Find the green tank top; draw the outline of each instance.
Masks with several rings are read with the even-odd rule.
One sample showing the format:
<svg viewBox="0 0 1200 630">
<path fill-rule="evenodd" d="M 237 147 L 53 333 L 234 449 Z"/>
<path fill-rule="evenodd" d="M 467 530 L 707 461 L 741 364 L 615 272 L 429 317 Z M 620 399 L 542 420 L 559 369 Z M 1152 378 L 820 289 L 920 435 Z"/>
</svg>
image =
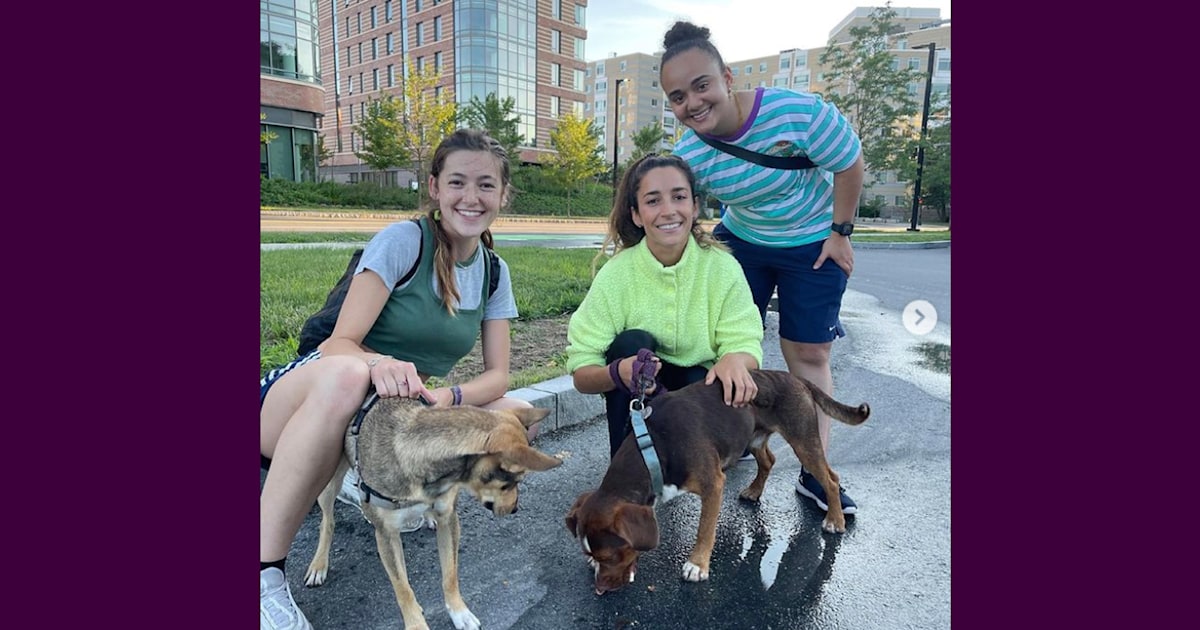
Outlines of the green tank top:
<svg viewBox="0 0 1200 630">
<path fill-rule="evenodd" d="M 380 315 L 364 339 L 364 344 L 373 350 L 414 364 L 420 373 L 443 378 L 458 361 L 472 350 L 479 336 L 482 319 L 487 304 L 490 268 L 484 264 L 484 280 L 481 284 L 481 296 L 477 308 L 472 310 L 458 309 L 454 317 L 447 313 L 441 300 L 432 290 L 435 243 L 432 229 L 428 226 L 426 216 L 420 219 L 423 243 L 422 253 L 411 281 L 403 287 L 393 290 Z M 479 249 L 464 265 L 478 264 Z"/>
</svg>

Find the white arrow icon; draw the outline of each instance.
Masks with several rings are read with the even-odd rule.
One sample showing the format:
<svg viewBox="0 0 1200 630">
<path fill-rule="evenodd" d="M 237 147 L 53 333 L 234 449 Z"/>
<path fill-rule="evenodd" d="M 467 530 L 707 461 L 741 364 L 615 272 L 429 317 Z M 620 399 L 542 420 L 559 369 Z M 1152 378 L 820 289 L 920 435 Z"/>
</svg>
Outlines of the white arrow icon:
<svg viewBox="0 0 1200 630">
<path fill-rule="evenodd" d="M 902 322 L 906 329 L 914 335 L 925 335 L 933 330 L 937 322 L 937 313 L 932 304 L 924 300 L 914 300 L 906 305 L 902 314 Z"/>
</svg>

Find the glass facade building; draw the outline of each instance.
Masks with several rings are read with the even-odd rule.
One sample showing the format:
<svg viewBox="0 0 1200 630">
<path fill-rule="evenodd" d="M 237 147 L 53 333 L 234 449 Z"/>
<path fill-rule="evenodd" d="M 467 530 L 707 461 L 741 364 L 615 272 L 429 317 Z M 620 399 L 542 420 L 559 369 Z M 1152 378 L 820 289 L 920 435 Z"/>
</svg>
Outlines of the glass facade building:
<svg viewBox="0 0 1200 630">
<path fill-rule="evenodd" d="M 321 79 L 317 11 L 317 0 L 260 0 L 260 105 L 262 138 L 268 138 L 270 142 L 260 142 L 260 174 L 265 177 L 302 181 L 315 181 L 317 172 L 317 150 L 318 118 L 323 115 L 323 91 Z"/>
<path fill-rule="evenodd" d="M 527 140 L 536 139 L 537 9 L 535 0 L 458 0 L 454 5 L 454 34 L 456 66 L 455 90 L 459 103 L 469 103 L 473 96 L 483 100 L 493 92 L 502 101 L 511 96 L 521 120 L 519 131 Z"/>
</svg>

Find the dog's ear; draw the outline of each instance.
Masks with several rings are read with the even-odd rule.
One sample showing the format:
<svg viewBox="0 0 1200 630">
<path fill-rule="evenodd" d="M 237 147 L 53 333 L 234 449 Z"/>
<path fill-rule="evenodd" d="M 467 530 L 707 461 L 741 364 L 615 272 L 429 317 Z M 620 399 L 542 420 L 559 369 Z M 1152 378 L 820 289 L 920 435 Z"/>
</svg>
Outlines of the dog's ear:
<svg viewBox="0 0 1200 630">
<path fill-rule="evenodd" d="M 513 466 L 519 466 L 532 471 L 544 471 L 559 466 L 563 463 L 561 459 L 547 455 L 527 445 L 516 445 L 511 448 L 501 451 L 499 455 L 502 465 Z"/>
<path fill-rule="evenodd" d="M 580 508 L 587 499 L 591 496 L 592 492 L 590 491 L 582 494 L 577 498 L 568 513 L 565 519 L 565 523 L 566 527 L 573 537 L 577 537 L 578 516 L 577 515 Z"/>
<path fill-rule="evenodd" d="M 517 417 L 521 424 L 526 428 L 528 428 L 541 421 L 550 414 L 550 410 L 535 407 L 529 408 L 518 408 L 507 410 Z"/>
<path fill-rule="evenodd" d="M 636 551 L 648 551 L 657 547 L 659 539 L 655 514 L 652 506 L 623 503 L 617 506 L 614 515 L 615 532 L 629 543 Z"/>
</svg>

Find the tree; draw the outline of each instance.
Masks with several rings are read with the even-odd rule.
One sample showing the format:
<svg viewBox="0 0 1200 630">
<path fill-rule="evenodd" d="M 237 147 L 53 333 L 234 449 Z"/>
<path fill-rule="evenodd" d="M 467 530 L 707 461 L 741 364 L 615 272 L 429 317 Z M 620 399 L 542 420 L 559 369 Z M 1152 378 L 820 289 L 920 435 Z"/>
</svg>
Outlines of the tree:
<svg viewBox="0 0 1200 630">
<path fill-rule="evenodd" d="M 921 205 L 937 208 L 939 220 L 949 221 L 950 191 L 950 102 L 948 95 L 941 99 L 935 93 L 931 99 L 930 115 L 928 121 L 924 143 L 924 157 L 922 170 Z M 917 126 L 910 134 L 908 148 L 905 154 L 907 158 L 898 172 L 902 179 L 915 183 L 918 160 L 918 150 L 922 143 L 920 139 L 920 130 Z"/>
<path fill-rule="evenodd" d="M 630 165 L 648 154 L 660 152 L 661 145 L 664 138 L 664 131 L 661 123 L 656 121 L 639 129 L 632 137 L 634 145 L 634 150 L 627 162 Z"/>
<path fill-rule="evenodd" d="M 260 144 L 264 145 L 268 145 L 276 139 L 277 139 L 278 135 L 272 131 L 271 131 L 264 125 L 260 125 Z M 267 114 L 264 112 L 260 112 L 260 122 L 267 120 Z"/>
<path fill-rule="evenodd" d="M 919 111 L 915 97 L 908 94 L 910 84 L 917 83 L 922 76 L 918 70 L 899 67 L 888 46 L 889 36 L 900 28 L 892 21 L 896 16 L 889 3 L 883 7 L 877 7 L 872 11 L 868 25 L 850 28 L 851 41 L 844 44 L 829 43 L 819 58 L 829 90 L 821 96 L 838 107 L 850 121 L 863 144 L 863 156 L 869 170 L 898 170 L 908 157 L 905 151 L 908 140 L 906 133 Z"/>
<path fill-rule="evenodd" d="M 317 143 L 316 154 L 318 167 L 323 167 L 333 156 L 333 151 L 326 146 L 324 142 L 324 134 L 317 134 Z M 320 181 L 320 175 L 318 171 L 318 181 Z"/>
<path fill-rule="evenodd" d="M 441 74 L 433 64 L 427 64 L 417 70 L 406 57 L 404 64 L 406 72 L 403 88 L 404 107 L 400 117 L 399 140 L 411 158 L 419 186 L 425 185 L 432 155 L 436 147 L 443 139 L 454 131 L 457 117 L 457 104 L 437 92 L 437 84 Z"/>
<path fill-rule="evenodd" d="M 400 142 L 400 116 L 403 105 L 392 96 L 385 94 L 382 98 L 369 100 L 365 115 L 354 126 L 354 131 L 361 140 L 361 148 L 354 151 L 355 155 L 374 170 L 380 173 L 379 185 L 383 186 L 383 173 L 388 169 L 404 165 L 409 159 L 408 149 Z"/>
<path fill-rule="evenodd" d="M 519 132 L 520 116 L 515 114 L 515 99 L 510 96 L 502 100 L 494 93 L 489 93 L 482 102 L 476 95 L 472 97 L 469 103 L 460 111 L 459 119 L 462 126 L 484 130 L 504 147 L 513 168 L 519 163 L 519 148 L 526 140 Z"/>
<path fill-rule="evenodd" d="M 558 125 L 549 134 L 551 147 L 557 152 L 549 161 L 549 165 L 553 168 L 567 188 L 567 215 L 570 216 L 571 206 L 571 192 L 587 179 L 606 171 L 606 166 L 599 140 L 599 130 L 593 120 L 578 117 L 571 111 L 559 118 Z"/>
</svg>

